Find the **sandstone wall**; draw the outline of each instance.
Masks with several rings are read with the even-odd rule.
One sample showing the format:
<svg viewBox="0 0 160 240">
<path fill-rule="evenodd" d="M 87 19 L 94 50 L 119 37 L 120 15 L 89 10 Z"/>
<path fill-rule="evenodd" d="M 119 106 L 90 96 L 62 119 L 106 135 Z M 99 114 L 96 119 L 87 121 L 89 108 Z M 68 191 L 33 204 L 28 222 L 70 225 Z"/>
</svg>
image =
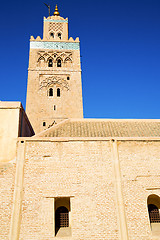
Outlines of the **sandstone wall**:
<svg viewBox="0 0 160 240">
<path fill-rule="evenodd" d="M 147 199 L 149 195 L 154 194 L 160 196 L 160 155 L 159 151 L 160 143 L 155 141 L 154 142 L 140 141 L 120 142 L 118 146 L 119 152 L 119 157 L 121 169 L 123 194 L 127 220 L 129 239 L 139 239 L 144 240 L 151 239 L 151 235 L 150 225 L 147 206 Z"/>
<path fill-rule="evenodd" d="M 53 229 L 53 200 L 57 197 L 70 197 L 71 201 L 71 214 L 72 220 L 71 224 L 72 232 L 72 239 L 104 239 L 107 235 L 107 239 L 118 239 L 118 231 L 116 215 L 116 210 L 115 195 L 113 177 L 113 170 L 110 143 L 108 142 L 96 142 L 93 141 L 89 142 L 44 142 L 26 143 L 26 157 L 24 171 L 24 194 L 22 212 L 22 217 L 20 239 L 53 239 L 54 232 Z"/>
<path fill-rule="evenodd" d="M 14 190 L 15 176 L 15 172 L 16 166 L 15 162 L 10 163 L 0 164 L 0 239 L 3 240 L 8 240 L 9 238 L 10 229 L 11 225 L 11 220 L 13 205 L 13 196 Z"/>
<path fill-rule="evenodd" d="M 104 139 L 100 141 L 96 140 L 85 140 L 49 139 L 30 139 L 25 142 L 20 143 L 18 154 L 22 156 L 18 159 L 19 163 L 23 157 L 23 150 L 25 158 L 23 163 L 19 169 L 25 170 L 20 182 L 19 182 L 23 190 L 23 195 L 19 196 L 18 202 L 22 201 L 22 212 L 20 206 L 20 216 L 22 216 L 19 223 L 20 229 L 19 239 L 28 240 L 37 239 L 41 240 L 56 239 L 54 231 L 54 202 L 57 197 L 69 197 L 71 206 L 70 223 L 72 234 L 70 237 L 58 237 L 58 239 L 72 239 L 76 240 L 83 239 L 95 239 L 140 240 L 159 239 L 153 237 L 151 232 L 147 206 L 147 199 L 149 195 L 155 194 L 160 196 L 159 155 L 160 141 L 141 141 L 143 140 L 127 141 L 109 141 Z M 13 240 L 18 238 L 12 238 Z"/>
</svg>

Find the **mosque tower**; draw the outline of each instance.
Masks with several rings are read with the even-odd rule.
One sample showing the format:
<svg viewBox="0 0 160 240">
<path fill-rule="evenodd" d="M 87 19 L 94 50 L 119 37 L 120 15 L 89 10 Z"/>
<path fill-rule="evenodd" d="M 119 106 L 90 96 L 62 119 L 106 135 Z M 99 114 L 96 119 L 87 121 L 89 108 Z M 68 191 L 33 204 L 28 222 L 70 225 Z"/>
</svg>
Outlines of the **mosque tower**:
<svg viewBox="0 0 160 240">
<path fill-rule="evenodd" d="M 73 37 L 68 38 L 68 18 L 65 19 L 59 15 L 57 4 L 53 15 L 46 18 L 44 16 L 43 38 L 42 40 L 39 36 L 35 39 L 32 35 L 30 41 L 30 50 L 29 59 L 28 78 L 26 111 L 34 130 L 36 134 L 48 128 L 57 123 L 69 118 L 83 118 L 82 88 L 81 79 L 80 49 L 79 37 L 73 40 Z"/>
</svg>

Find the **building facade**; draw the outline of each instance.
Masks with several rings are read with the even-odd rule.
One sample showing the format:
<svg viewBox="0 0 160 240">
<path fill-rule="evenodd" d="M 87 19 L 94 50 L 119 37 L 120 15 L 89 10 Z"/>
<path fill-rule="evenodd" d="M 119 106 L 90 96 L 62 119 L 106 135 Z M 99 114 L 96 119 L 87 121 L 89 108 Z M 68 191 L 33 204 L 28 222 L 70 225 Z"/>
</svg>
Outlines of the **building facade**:
<svg viewBox="0 0 160 240">
<path fill-rule="evenodd" d="M 1 192 L 0 197 L 0 217 L 1 221 L 0 228 L 0 240 L 52 240 L 56 239 L 71 240 L 94 240 L 98 239 L 117 240 L 153 240 L 160 239 L 160 138 L 160 120 L 148 119 L 144 120 L 98 119 L 84 119 L 83 115 L 79 39 L 68 38 L 68 19 L 60 18 L 57 6 L 54 15 L 44 19 L 44 26 L 43 39 L 31 37 L 28 77 L 27 100 L 27 116 L 19 104 L 4 105 L 5 115 L 0 112 L 1 130 L 0 140 L 6 151 L 1 150 L 0 175 Z M 9 117 L 15 113 L 15 131 L 6 127 L 11 125 Z M 7 140 L 14 142 L 7 147 Z M 25 118 L 22 118 L 21 112 L 24 112 Z M 9 121 L 4 126 L 5 118 Z"/>
</svg>

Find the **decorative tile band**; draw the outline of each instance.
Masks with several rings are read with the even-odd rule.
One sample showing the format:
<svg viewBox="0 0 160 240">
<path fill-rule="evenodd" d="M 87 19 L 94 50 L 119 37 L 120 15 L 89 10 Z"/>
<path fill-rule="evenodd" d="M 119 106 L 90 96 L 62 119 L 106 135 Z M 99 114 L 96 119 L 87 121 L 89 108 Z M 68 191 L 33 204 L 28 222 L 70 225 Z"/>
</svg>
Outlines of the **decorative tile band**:
<svg viewBox="0 0 160 240">
<path fill-rule="evenodd" d="M 45 22 L 58 22 L 63 23 L 64 22 L 68 23 L 68 20 L 53 20 L 49 19 L 51 20 L 44 19 Z"/>
<path fill-rule="evenodd" d="M 79 50 L 80 48 L 80 44 L 76 42 L 45 42 L 31 41 L 30 44 L 30 48 L 33 49 L 53 49 L 58 50 L 56 49 L 61 50 L 61 49 L 68 50 Z"/>
</svg>

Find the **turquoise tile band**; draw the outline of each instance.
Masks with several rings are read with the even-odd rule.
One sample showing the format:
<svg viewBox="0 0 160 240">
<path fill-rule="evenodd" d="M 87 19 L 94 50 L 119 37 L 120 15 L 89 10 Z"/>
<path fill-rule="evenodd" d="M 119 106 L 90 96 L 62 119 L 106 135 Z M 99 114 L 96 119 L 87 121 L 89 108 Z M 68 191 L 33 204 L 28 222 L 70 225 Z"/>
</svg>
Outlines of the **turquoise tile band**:
<svg viewBox="0 0 160 240">
<path fill-rule="evenodd" d="M 58 50 L 56 49 L 61 50 L 61 49 L 68 50 L 78 50 L 80 49 L 80 45 L 79 42 L 73 42 L 75 43 L 71 42 L 45 42 L 31 41 L 30 44 L 30 48 L 33 49 L 53 49 Z"/>
</svg>

